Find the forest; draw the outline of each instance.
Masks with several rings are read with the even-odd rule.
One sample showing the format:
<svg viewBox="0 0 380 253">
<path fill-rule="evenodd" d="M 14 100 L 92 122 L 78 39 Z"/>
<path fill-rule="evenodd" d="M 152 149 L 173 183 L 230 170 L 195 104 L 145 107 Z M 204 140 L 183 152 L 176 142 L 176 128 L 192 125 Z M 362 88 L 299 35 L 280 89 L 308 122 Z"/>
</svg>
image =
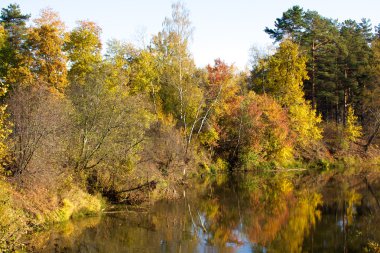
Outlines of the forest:
<svg viewBox="0 0 380 253">
<path fill-rule="evenodd" d="M 76 27 L 68 31 L 58 13 L 51 9 L 43 9 L 37 18 L 21 12 L 20 5 L 1 6 L 0 29 L 0 251 L 12 251 L 22 246 L 22 237 L 49 224 L 98 213 L 105 209 L 110 202 L 134 205 L 153 200 L 178 197 L 177 185 L 185 184 L 187 178 L 239 171 L 312 171 L 343 170 L 354 163 L 375 167 L 380 165 L 379 133 L 380 129 L 380 25 L 373 27 L 369 19 L 338 21 L 295 5 L 274 21 L 273 27 L 262 27 L 273 40 L 273 49 L 265 51 L 255 48 L 251 50 L 251 67 L 244 72 L 218 58 L 204 68 L 197 67 L 189 49 L 193 28 L 188 10 L 182 2 L 172 4 L 172 14 L 164 19 L 161 31 L 152 37 L 148 45 L 142 46 L 119 40 L 112 40 L 103 45 L 101 40 L 102 28 L 92 21 L 78 21 Z"/>
</svg>

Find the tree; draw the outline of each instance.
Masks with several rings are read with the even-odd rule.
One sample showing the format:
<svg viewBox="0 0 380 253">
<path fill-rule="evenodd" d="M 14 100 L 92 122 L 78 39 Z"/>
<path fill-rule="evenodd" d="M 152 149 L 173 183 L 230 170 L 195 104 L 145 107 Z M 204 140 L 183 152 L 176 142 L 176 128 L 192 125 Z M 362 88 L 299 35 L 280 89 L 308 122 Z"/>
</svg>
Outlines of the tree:
<svg viewBox="0 0 380 253">
<path fill-rule="evenodd" d="M 130 94 L 148 93 L 150 96 L 154 105 L 154 110 L 157 114 L 158 109 L 157 98 L 159 89 L 158 78 L 159 73 L 156 59 L 153 54 L 149 49 L 138 49 L 129 43 L 125 43 L 115 40 L 111 40 L 108 45 L 106 59 L 112 66 L 112 76 L 123 83 L 127 87 Z"/>
<path fill-rule="evenodd" d="M 317 109 L 317 104 L 320 104 L 322 108 L 326 101 L 321 102 L 318 98 L 320 97 L 325 100 L 326 94 L 320 91 L 321 86 L 330 81 L 334 69 L 330 64 L 329 68 L 324 66 L 334 59 L 331 55 L 331 50 L 334 48 L 339 36 L 339 32 L 334 21 L 321 16 L 316 11 L 304 11 L 299 6 L 295 6 L 283 13 L 282 18 L 276 20 L 274 29 L 265 28 L 265 32 L 269 34 L 277 43 L 287 36 L 294 42 L 300 45 L 301 49 L 304 50 L 308 58 L 307 71 L 311 79 L 305 80 L 305 88 L 306 98 L 311 100 L 312 109 Z"/>
<path fill-rule="evenodd" d="M 32 77 L 29 69 L 30 63 L 30 57 L 27 46 L 25 44 L 27 33 L 26 23 L 29 19 L 30 15 L 22 14 L 19 5 L 15 4 L 10 4 L 8 7 L 1 10 L 0 21 L 5 30 L 6 39 L 5 44 L 0 50 L 0 58 L 2 63 L 0 66 L 0 78 L 5 79 L 5 84 L 10 85 L 17 83 L 27 83 L 31 81 Z"/>
<path fill-rule="evenodd" d="M 359 116 L 363 117 L 363 104 L 361 103 L 364 86 L 369 83 L 370 75 L 370 66 L 371 52 L 369 48 L 369 44 L 373 39 L 372 29 L 369 19 L 363 19 L 358 23 L 352 20 L 347 20 L 341 23 L 331 19 L 323 17 L 314 11 L 303 11 L 299 6 L 295 6 L 283 13 L 282 18 L 278 18 L 273 29 L 266 28 L 265 31 L 277 42 L 287 37 L 299 45 L 301 49 L 308 58 L 307 69 L 310 80 L 305 80 L 304 85 L 305 98 L 311 100 L 312 109 L 317 109 L 323 116 L 327 120 L 335 119 L 336 122 L 345 125 L 348 106 L 350 104 L 354 107 Z"/>
<path fill-rule="evenodd" d="M 6 36 L 4 27 L 0 24 L 0 48 L 4 48 L 3 47 L 5 44 L 6 40 Z"/>
<path fill-rule="evenodd" d="M 151 116 L 148 109 L 148 104 L 144 103 L 144 95 L 129 96 L 127 87 L 121 82 L 113 82 L 110 78 L 110 71 L 107 65 L 100 64 L 77 83 L 72 83 L 68 92 L 74 107 L 74 132 L 72 136 L 72 148 L 70 154 L 72 165 L 77 175 L 81 176 L 81 179 L 87 180 L 87 186 L 93 190 L 98 187 L 106 193 L 108 187 L 113 190 L 117 182 L 121 180 L 134 168 L 134 164 L 139 160 L 138 152 L 140 151 L 145 138 L 145 132 L 148 128 L 150 124 Z"/>
<path fill-rule="evenodd" d="M 375 36 L 376 38 L 380 38 L 380 25 L 379 23 L 376 27 L 375 25 L 375 32 L 376 32 Z"/>
<path fill-rule="evenodd" d="M 267 60 L 260 68 L 265 68 L 265 77 L 257 80 L 258 85 L 264 87 L 264 93 L 267 93 L 273 96 L 279 103 L 282 106 L 288 110 L 289 116 L 291 123 L 291 127 L 296 133 L 298 137 L 298 144 L 304 147 L 309 143 L 313 141 L 321 138 L 321 129 L 317 126 L 321 121 L 321 117 L 316 115 L 316 111 L 311 108 L 309 103 L 304 99 L 303 85 L 303 81 L 308 78 L 306 68 L 306 57 L 301 55 L 299 51 L 299 47 L 294 43 L 289 40 L 282 41 L 276 53 Z"/>
<path fill-rule="evenodd" d="M 172 14 L 171 18 L 166 18 L 163 25 L 163 31 L 153 38 L 154 51 L 157 57 L 160 73 L 159 77 L 160 87 L 159 95 L 162 102 L 164 112 L 174 115 L 178 122 L 178 126 L 182 128 L 187 145 L 191 140 L 192 125 L 198 120 L 201 111 L 203 107 L 203 96 L 202 91 L 199 86 L 201 76 L 196 74 L 196 70 L 194 62 L 188 50 L 188 43 L 192 33 L 192 29 L 188 11 L 183 4 L 179 3 L 172 4 Z"/>
<path fill-rule="evenodd" d="M 304 100 L 303 85 L 303 81 L 308 78 L 306 68 L 306 57 L 300 54 L 298 46 L 289 40 L 286 40 L 281 43 L 279 48 L 275 54 L 269 58 L 266 64 L 266 74 L 264 79 L 259 80 L 255 83 L 261 83 L 257 86 L 264 86 L 264 92 L 272 95 L 275 99 L 279 101 L 281 105 L 287 108 L 294 104 L 301 104 Z"/>
<path fill-rule="evenodd" d="M 96 65 L 101 62 L 102 58 L 101 53 L 102 46 L 100 36 L 101 32 L 101 28 L 93 22 L 89 21 L 79 21 L 78 26 L 71 31 L 68 35 L 68 40 L 69 41 L 65 42 L 64 48 L 67 53 L 70 67 L 68 74 L 69 80 L 73 82 L 82 82 L 88 73 L 91 73 Z"/>
<path fill-rule="evenodd" d="M 362 136 L 362 128 L 358 123 L 358 118 L 354 113 L 354 111 L 352 107 L 350 105 L 347 110 L 347 120 L 345 128 L 345 138 L 350 142 L 355 142 L 358 138 Z"/>
<path fill-rule="evenodd" d="M 68 140 L 66 139 L 70 132 L 70 123 L 68 117 L 70 113 L 70 106 L 68 101 L 63 98 L 61 94 L 51 92 L 45 84 L 33 83 L 32 85 L 24 87 L 18 87 L 11 92 L 7 101 L 8 106 L 7 111 L 10 115 L 10 120 L 13 124 L 12 131 L 8 142 L 13 160 L 11 167 L 13 174 L 19 176 L 27 171 L 39 172 L 41 177 L 42 171 L 49 171 L 47 178 L 52 178 L 53 172 L 53 165 L 56 161 L 56 159 L 60 160 L 59 165 L 54 167 L 62 168 L 66 156 L 62 153 Z M 32 169 L 31 163 L 35 165 Z"/>
<path fill-rule="evenodd" d="M 219 59 L 214 60 L 214 65 L 206 65 L 207 75 L 207 81 L 203 87 L 205 104 L 204 111 L 200 118 L 200 123 L 198 127 L 197 133 L 202 144 L 203 144 L 209 147 L 215 147 L 220 136 L 221 127 L 219 125 L 219 119 L 226 113 L 230 110 L 230 104 L 240 90 L 237 84 L 237 78 L 235 78 L 234 67 L 228 65 L 223 61 Z"/>
<path fill-rule="evenodd" d="M 189 18 L 189 11 L 184 4 L 180 2 L 177 2 L 172 4 L 172 13 L 170 18 L 166 17 L 163 23 L 164 28 L 163 29 L 164 33 L 169 34 L 173 33 L 177 35 L 177 43 L 180 44 L 185 44 L 187 45 L 192 35 L 193 29 L 191 22 Z"/>
<path fill-rule="evenodd" d="M 9 156 L 9 148 L 7 144 L 7 142 L 8 138 L 12 131 L 11 130 L 11 126 L 8 121 L 9 114 L 6 112 L 7 106 L 1 106 L 0 109 L 0 175 L 2 174 L 3 170 L 7 164 L 6 158 Z"/>
<path fill-rule="evenodd" d="M 6 41 L 6 34 L 3 26 L 0 23 L 0 51 L 2 50 L 5 45 Z M 2 89 L 6 89 L 5 80 L 4 81 L 5 76 L 1 75 L 0 78 L 0 88 Z M 3 62 L 0 66 L 1 69 L 3 64 Z"/>
<path fill-rule="evenodd" d="M 311 100 L 312 109 L 316 109 L 319 105 L 323 108 L 324 103 L 320 100 L 325 98 L 325 94 L 321 93 L 322 87 L 326 82 L 330 81 L 334 69 L 331 62 L 335 57 L 331 57 L 331 53 L 334 53 L 335 44 L 337 43 L 339 33 L 337 28 L 335 22 L 327 18 L 320 16 L 317 12 L 307 11 L 304 16 L 306 24 L 305 35 L 304 41 L 302 46 L 305 50 L 307 54 L 308 60 L 307 68 L 310 78 L 309 80 L 305 80 L 305 90 L 306 98 Z"/>
<path fill-rule="evenodd" d="M 368 138 L 366 143 L 364 147 L 365 147 L 366 152 L 370 146 L 379 134 L 380 130 L 380 102 L 379 98 L 380 94 L 380 87 L 378 87 L 373 90 L 369 89 L 365 91 L 365 95 L 364 108 L 366 117 L 365 122 L 367 123 L 366 125 L 366 129 L 368 133 Z"/>
<path fill-rule="evenodd" d="M 131 65 L 131 61 L 136 57 L 138 53 L 136 48 L 131 44 L 122 42 L 114 39 L 107 42 L 107 49 L 105 57 L 106 63 L 113 67 L 109 68 L 112 70 L 111 77 L 112 79 L 117 80 L 124 86 L 126 87 L 130 85 Z"/>
<path fill-rule="evenodd" d="M 341 84 L 341 102 L 343 114 L 343 124 L 346 124 L 347 111 L 350 103 L 361 115 L 362 107 L 362 102 L 361 104 L 363 90 L 369 81 L 370 59 L 372 57 L 372 53 L 368 44 L 368 31 L 367 24 L 363 23 L 359 24 L 352 20 L 347 20 L 342 23 L 340 31 L 342 42 L 342 49 L 340 52 L 338 60 L 339 68 L 339 81 Z"/>
<path fill-rule="evenodd" d="M 28 43 L 33 53 L 33 59 L 32 70 L 35 74 L 40 82 L 44 82 L 49 86 L 53 87 L 62 92 L 67 84 L 66 75 L 67 75 L 66 62 L 66 58 L 62 51 L 64 40 L 64 24 L 59 18 L 58 13 L 54 12 L 50 9 L 45 9 L 41 11 L 41 16 L 37 19 L 34 20 L 36 26 L 31 29 L 28 35 Z"/>
<path fill-rule="evenodd" d="M 373 60 L 371 63 L 371 80 L 366 86 L 364 90 L 363 97 L 364 123 L 363 125 L 368 134 L 367 142 L 365 145 L 366 152 L 370 146 L 379 134 L 380 130 L 380 67 L 380 36 L 372 42 L 371 48 L 373 53 Z"/>
<path fill-rule="evenodd" d="M 277 18 L 275 22 L 275 28 L 273 29 L 266 27 L 264 31 L 272 37 L 276 42 L 280 42 L 284 39 L 291 39 L 299 42 L 302 41 L 302 37 L 305 31 L 306 23 L 304 19 L 304 12 L 301 7 L 296 5 L 286 11 L 282 14 L 282 18 Z"/>
<path fill-rule="evenodd" d="M 152 99 L 155 105 L 156 101 L 157 94 L 159 90 L 158 81 L 158 76 L 157 63 L 155 58 L 153 54 L 148 50 L 144 49 L 145 50 L 139 50 L 134 58 L 133 57 L 130 64 L 131 70 L 130 85 L 132 90 L 135 92 L 146 92 L 150 93 Z"/>
<path fill-rule="evenodd" d="M 220 120 L 220 137 L 217 148 L 219 154 L 234 165 L 239 164 L 247 167 L 258 166 L 263 162 L 276 162 L 282 165 L 292 161 L 293 156 L 292 139 L 287 112 L 274 99 L 267 95 L 258 95 L 251 92 L 245 96 L 240 98 L 234 103 L 235 105 L 229 113 L 222 116 Z"/>
</svg>

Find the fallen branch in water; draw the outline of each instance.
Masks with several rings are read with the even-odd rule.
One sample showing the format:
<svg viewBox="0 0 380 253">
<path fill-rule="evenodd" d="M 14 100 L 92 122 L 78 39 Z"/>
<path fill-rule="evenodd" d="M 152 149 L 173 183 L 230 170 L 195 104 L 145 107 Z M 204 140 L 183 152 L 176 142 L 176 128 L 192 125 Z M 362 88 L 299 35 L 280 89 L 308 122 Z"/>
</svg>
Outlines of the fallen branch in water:
<svg viewBox="0 0 380 253">
<path fill-rule="evenodd" d="M 308 169 L 300 168 L 291 169 L 277 168 L 279 169 L 271 170 L 272 171 L 278 172 L 282 172 L 297 171 L 305 171 Z"/>
<path fill-rule="evenodd" d="M 101 213 L 106 214 L 110 214 L 125 213 L 148 213 L 148 211 L 144 211 L 128 210 L 121 210 L 117 211 L 104 211 Z"/>
<path fill-rule="evenodd" d="M 157 181 L 153 180 L 152 181 L 142 184 L 132 188 L 123 190 L 116 192 L 116 194 L 119 194 L 133 191 L 142 189 L 143 188 L 148 187 L 150 189 L 154 189 L 156 187 L 157 183 Z"/>
<path fill-rule="evenodd" d="M 282 172 L 299 171 L 306 171 L 307 169 L 302 168 L 288 169 L 282 168 L 279 168 L 275 169 L 267 169 L 263 170 L 257 169 L 248 169 L 234 170 L 237 172 Z"/>
</svg>

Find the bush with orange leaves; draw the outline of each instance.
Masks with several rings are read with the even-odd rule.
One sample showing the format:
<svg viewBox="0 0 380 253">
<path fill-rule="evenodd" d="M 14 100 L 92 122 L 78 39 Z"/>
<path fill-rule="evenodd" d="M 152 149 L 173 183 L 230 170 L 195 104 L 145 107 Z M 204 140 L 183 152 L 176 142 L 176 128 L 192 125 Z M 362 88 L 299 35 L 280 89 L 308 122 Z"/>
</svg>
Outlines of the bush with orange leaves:
<svg viewBox="0 0 380 253">
<path fill-rule="evenodd" d="M 258 95 L 252 92 L 243 98 L 236 99 L 237 105 L 232 108 L 231 112 L 222 117 L 219 125 L 222 126 L 220 139 L 218 148 L 221 154 L 234 165 L 242 165 L 248 169 L 260 165 L 264 162 L 273 162 L 279 165 L 285 165 L 293 161 L 293 153 L 291 133 L 288 116 L 285 110 L 273 99 L 266 95 Z"/>
</svg>

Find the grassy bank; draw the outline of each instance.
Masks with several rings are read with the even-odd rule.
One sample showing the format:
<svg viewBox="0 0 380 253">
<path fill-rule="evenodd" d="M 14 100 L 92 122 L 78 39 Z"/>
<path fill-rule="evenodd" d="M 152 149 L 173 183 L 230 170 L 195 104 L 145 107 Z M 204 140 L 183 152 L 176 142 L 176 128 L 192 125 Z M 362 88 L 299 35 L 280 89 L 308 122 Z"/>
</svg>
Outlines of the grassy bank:
<svg viewBox="0 0 380 253">
<path fill-rule="evenodd" d="M 60 223 L 72 219 L 87 216 L 99 214 L 105 206 L 105 200 L 99 195 L 91 195 L 77 187 L 72 187 L 72 189 L 57 194 L 47 191 L 40 191 L 34 194 L 25 189 L 21 190 L 16 190 L 7 182 L 1 179 L 0 184 L 0 252 L 13 252 L 24 247 L 24 240 L 26 235 L 45 228 L 54 223 Z"/>
</svg>

